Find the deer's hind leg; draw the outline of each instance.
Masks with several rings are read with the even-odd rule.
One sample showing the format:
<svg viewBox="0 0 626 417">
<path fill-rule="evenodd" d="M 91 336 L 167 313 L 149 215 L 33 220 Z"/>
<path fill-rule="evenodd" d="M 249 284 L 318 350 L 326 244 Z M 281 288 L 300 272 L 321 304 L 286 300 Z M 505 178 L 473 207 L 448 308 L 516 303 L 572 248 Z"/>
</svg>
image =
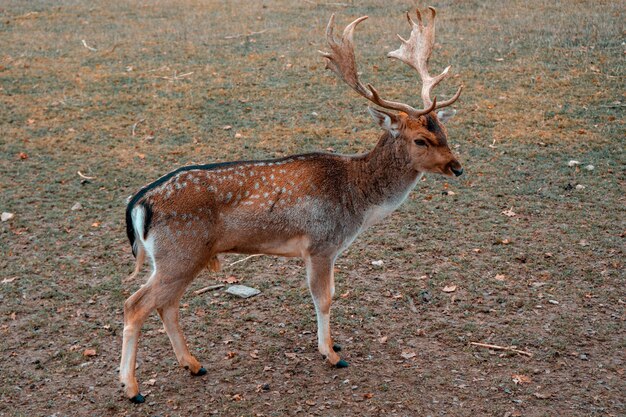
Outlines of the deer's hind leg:
<svg viewBox="0 0 626 417">
<path fill-rule="evenodd" d="M 147 318 L 155 309 L 159 312 L 178 359 L 182 366 L 187 367 L 193 374 L 200 375 L 206 373 L 196 359 L 190 354 L 178 322 L 178 303 L 188 285 L 199 272 L 199 268 L 183 271 L 174 271 L 163 268 L 157 266 L 146 284 L 131 296 L 124 304 L 124 324 L 122 353 L 120 369 L 120 380 L 125 394 L 132 402 L 139 403 L 144 402 L 144 398 L 139 392 L 138 385 L 135 375 L 136 356 L 141 327 Z"/>
<path fill-rule="evenodd" d="M 172 345 L 175 354 L 180 365 L 184 368 L 190 371 L 193 376 L 201 376 L 207 373 L 206 369 L 202 367 L 198 360 L 190 353 L 183 333 L 180 327 L 179 320 L 179 306 L 180 296 L 177 299 L 160 308 L 157 309 Z"/>
</svg>

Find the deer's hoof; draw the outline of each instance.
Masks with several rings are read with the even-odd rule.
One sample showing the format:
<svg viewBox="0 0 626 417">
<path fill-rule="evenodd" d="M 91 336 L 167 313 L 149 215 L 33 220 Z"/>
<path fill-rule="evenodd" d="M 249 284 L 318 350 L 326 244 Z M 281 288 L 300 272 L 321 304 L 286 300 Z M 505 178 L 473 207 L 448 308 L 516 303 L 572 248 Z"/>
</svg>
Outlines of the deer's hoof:
<svg viewBox="0 0 626 417">
<path fill-rule="evenodd" d="M 343 349 L 342 348 L 339 344 L 334 344 L 333 347 L 333 351 L 335 352 L 339 352 Z"/>
<path fill-rule="evenodd" d="M 131 398 L 130 399 L 131 402 L 135 404 L 140 404 L 145 402 L 145 397 L 139 393 L 138 394 Z"/>
<path fill-rule="evenodd" d="M 201 367 L 196 373 L 192 373 L 193 376 L 202 376 L 206 374 L 207 374 L 207 370 L 203 367 Z"/>
<path fill-rule="evenodd" d="M 346 368 L 350 365 L 344 359 L 340 359 L 334 366 L 336 368 Z"/>
</svg>

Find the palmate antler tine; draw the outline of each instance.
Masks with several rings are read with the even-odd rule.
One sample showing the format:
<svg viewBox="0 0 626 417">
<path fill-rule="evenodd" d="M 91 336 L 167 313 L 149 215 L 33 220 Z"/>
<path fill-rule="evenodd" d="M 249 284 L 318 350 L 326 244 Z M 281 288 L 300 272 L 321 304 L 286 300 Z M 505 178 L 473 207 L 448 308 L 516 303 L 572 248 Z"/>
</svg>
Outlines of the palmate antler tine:
<svg viewBox="0 0 626 417">
<path fill-rule="evenodd" d="M 436 105 L 433 110 L 434 110 L 449 106 L 452 104 L 459 98 L 464 87 L 462 84 L 458 89 L 454 96 L 447 100 L 441 102 Z M 435 98 L 432 100 L 434 101 L 437 99 Z"/>
<path fill-rule="evenodd" d="M 331 49 L 331 53 L 319 51 L 327 60 L 326 67 L 340 77 L 343 81 L 360 94 L 368 98 L 368 91 L 361 83 L 358 78 L 353 45 L 353 35 L 355 27 L 362 21 L 367 19 L 369 16 L 363 16 L 355 20 L 345 28 L 340 40 L 337 40 L 334 35 L 334 19 L 335 15 L 333 14 L 330 19 L 326 31 L 327 41 Z"/>
<path fill-rule="evenodd" d="M 421 93 L 423 102 L 425 107 L 430 107 L 434 100 L 430 96 L 433 88 L 449 75 L 449 66 L 441 73 L 433 78 L 428 71 L 428 62 L 431 55 L 434 44 L 435 32 L 435 24 L 436 10 L 430 6 L 431 16 L 428 26 L 423 25 L 422 17 L 420 12 L 416 9 L 417 23 L 412 20 L 409 13 L 407 13 L 407 19 L 411 25 L 412 29 L 409 39 L 405 40 L 399 36 L 402 42 L 401 46 L 396 50 L 388 53 L 388 57 L 395 58 L 413 67 L 418 73 L 422 81 L 422 88 Z M 453 97 L 436 105 L 435 109 L 448 106 L 458 99 L 462 86 Z"/>
<path fill-rule="evenodd" d="M 334 13 L 330 19 L 326 31 L 327 40 L 332 52 L 319 51 L 327 60 L 326 67 L 335 73 L 341 79 L 358 93 L 380 107 L 388 109 L 401 111 L 411 115 L 417 117 L 430 111 L 420 111 L 406 104 L 383 99 L 374 87 L 369 84 L 365 87 L 359 80 L 356 64 L 353 41 L 353 36 L 355 28 L 359 23 L 368 18 L 366 15 L 355 20 L 346 27 L 339 42 L 334 35 Z"/>
</svg>

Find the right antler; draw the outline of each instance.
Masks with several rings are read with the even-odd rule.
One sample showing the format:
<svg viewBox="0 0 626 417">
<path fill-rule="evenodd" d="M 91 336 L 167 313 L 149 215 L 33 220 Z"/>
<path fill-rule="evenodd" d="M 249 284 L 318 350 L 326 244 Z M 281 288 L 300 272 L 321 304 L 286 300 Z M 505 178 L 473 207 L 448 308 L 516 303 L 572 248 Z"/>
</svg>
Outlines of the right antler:
<svg viewBox="0 0 626 417">
<path fill-rule="evenodd" d="M 416 12 L 418 23 L 414 23 L 407 11 L 407 18 L 412 27 L 411 35 L 408 40 L 403 39 L 399 34 L 398 37 L 402 42 L 400 48 L 389 53 L 388 57 L 395 58 L 409 65 L 417 70 L 422 80 L 422 87 L 421 96 L 426 108 L 436 101 L 436 98 L 430 99 L 431 90 L 441 81 L 449 75 L 450 66 L 446 67 L 442 73 L 435 77 L 431 77 L 428 71 L 428 63 L 434 44 L 436 11 L 433 7 L 429 7 L 431 14 L 430 24 L 425 28 L 422 21 L 421 13 L 417 9 Z M 460 96 L 463 86 L 460 86 L 458 90 L 452 98 L 436 105 L 433 109 L 436 109 L 448 106 L 455 102 Z"/>
<path fill-rule="evenodd" d="M 327 63 L 326 67 L 336 73 L 341 79 L 358 93 L 375 104 L 384 108 L 401 111 L 406 113 L 414 117 L 418 117 L 431 111 L 435 108 L 435 100 L 425 110 L 418 110 L 406 104 L 397 102 L 389 101 L 382 98 L 374 87 L 367 83 L 367 88 L 359 81 L 358 76 L 355 59 L 353 41 L 353 33 L 356 26 L 368 17 L 364 16 L 355 20 L 345 28 L 340 41 L 336 40 L 333 34 L 334 18 L 334 13 L 330 19 L 326 31 L 327 39 L 332 52 L 329 53 L 321 51 L 319 52 L 327 59 Z"/>
<path fill-rule="evenodd" d="M 462 86 L 451 99 L 437 104 L 436 97 L 431 100 L 430 95 L 432 88 L 448 75 L 449 66 L 438 77 L 430 77 L 427 66 L 434 43 L 434 28 L 435 8 L 429 7 L 432 13 L 431 24 L 425 28 L 422 23 L 420 12 L 417 9 L 418 24 L 414 23 L 407 12 L 407 17 L 413 28 L 409 40 L 405 40 L 398 35 L 403 43 L 399 49 L 388 54 L 388 56 L 401 60 L 417 70 L 422 80 L 422 97 L 424 104 L 424 109 L 418 110 L 406 104 L 382 99 L 375 88 L 368 83 L 366 88 L 359 80 L 356 66 L 353 42 L 353 35 L 355 27 L 368 17 L 364 16 L 355 20 L 346 27 L 339 42 L 333 35 L 334 13 L 330 19 L 326 31 L 327 39 L 332 52 L 320 52 L 327 60 L 326 67 L 336 73 L 341 79 L 358 93 L 373 103 L 385 108 L 404 112 L 415 118 L 428 113 L 436 109 L 448 106 L 455 102 L 461 94 Z"/>
</svg>

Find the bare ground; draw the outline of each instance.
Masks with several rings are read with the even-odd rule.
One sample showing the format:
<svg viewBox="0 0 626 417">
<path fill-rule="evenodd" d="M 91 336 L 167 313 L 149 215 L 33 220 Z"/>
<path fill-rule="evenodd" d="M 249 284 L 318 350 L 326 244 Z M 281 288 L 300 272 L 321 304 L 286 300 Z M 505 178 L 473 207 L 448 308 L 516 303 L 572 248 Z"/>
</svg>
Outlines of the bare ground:
<svg viewBox="0 0 626 417">
<path fill-rule="evenodd" d="M 156 315 L 146 323 L 140 345 L 138 375 L 148 403 L 137 407 L 122 397 L 117 380 L 123 302 L 142 282 L 122 282 L 132 269 L 132 256 L 124 234 L 124 200 L 144 184 L 183 164 L 271 157 L 316 150 L 356 153 L 372 148 L 379 134 L 365 113 L 365 103 L 325 71 L 317 50 L 325 48 L 323 30 L 333 11 L 341 25 L 360 15 L 371 16 L 356 35 L 363 77 L 397 100 L 418 100 L 415 74 L 383 56 L 397 45 L 396 33 L 409 33 L 402 15 L 410 5 L 402 2 L 238 2 L 162 1 L 140 3 L 65 1 L 3 1 L 0 6 L 0 211 L 16 215 L 0 225 L 0 416 L 151 415 L 174 416 L 202 415 L 595 416 L 626 416 L 626 292 L 624 288 L 625 187 L 624 116 L 624 7 L 609 1 L 433 2 L 441 18 L 432 68 L 452 64 L 456 76 L 438 89 L 444 97 L 461 81 L 466 87 L 448 134 L 468 173 L 459 181 L 429 176 L 394 215 L 359 238 L 338 262 L 332 329 L 352 367 L 343 370 L 329 369 L 316 351 L 314 314 L 300 261 L 268 257 L 254 258 L 215 274 L 204 273 L 192 285 L 192 291 L 234 275 L 241 283 L 261 289 L 262 295 L 244 301 L 219 291 L 183 298 L 182 320 L 190 345 L 210 374 L 195 379 L 179 368 Z M 472 346 L 471 341 L 517 347 L 533 356 Z"/>
</svg>

